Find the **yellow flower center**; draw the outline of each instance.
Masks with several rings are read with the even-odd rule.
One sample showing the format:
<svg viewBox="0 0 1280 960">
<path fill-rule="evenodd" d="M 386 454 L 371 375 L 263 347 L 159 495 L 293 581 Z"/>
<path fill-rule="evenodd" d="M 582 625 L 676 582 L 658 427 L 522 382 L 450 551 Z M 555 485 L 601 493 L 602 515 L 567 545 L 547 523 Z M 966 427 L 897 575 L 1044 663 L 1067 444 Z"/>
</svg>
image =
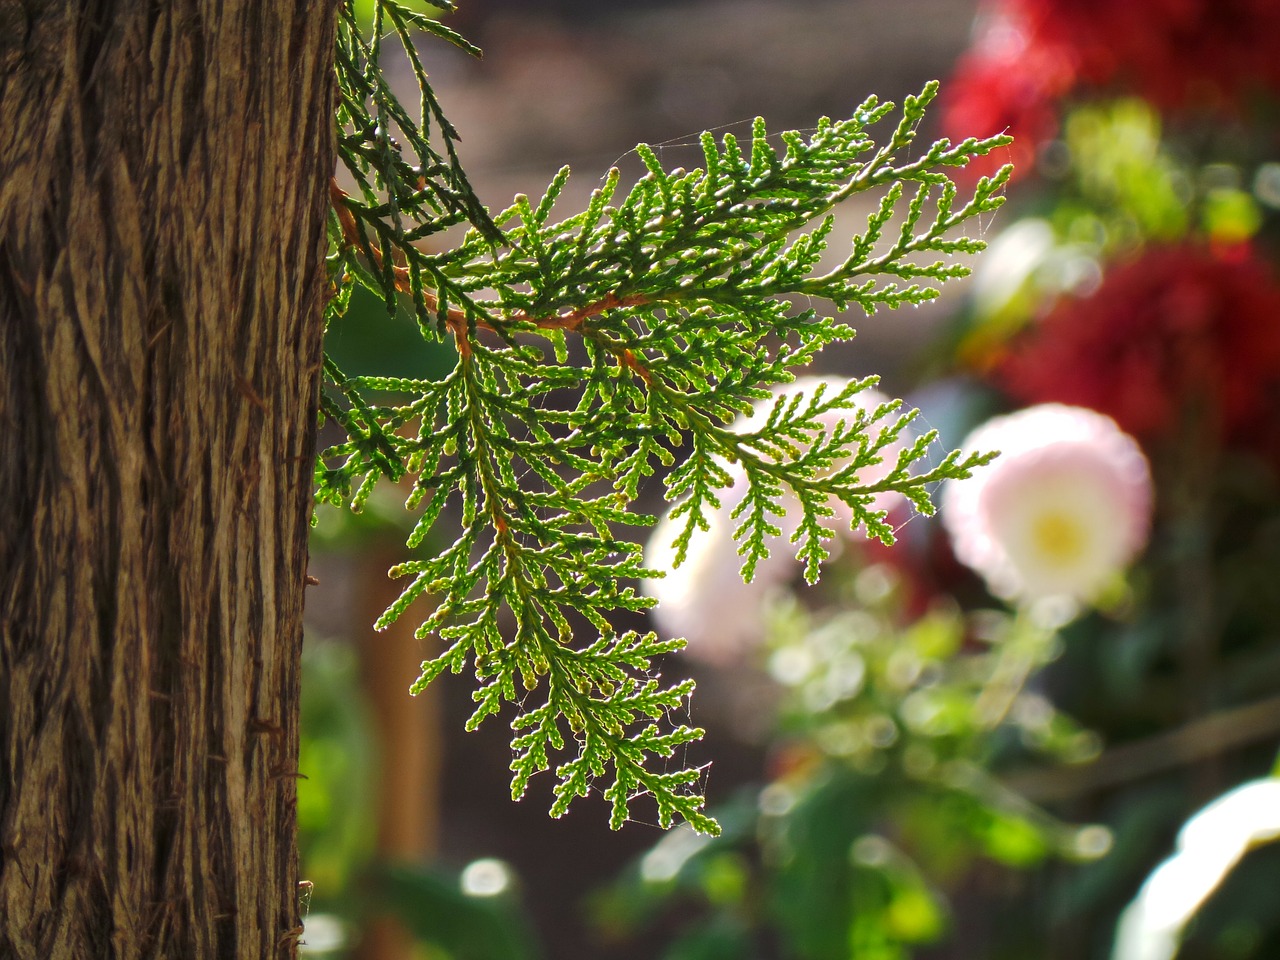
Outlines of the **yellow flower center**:
<svg viewBox="0 0 1280 960">
<path fill-rule="evenodd" d="M 1039 551 L 1047 560 L 1060 566 L 1067 566 L 1080 559 L 1085 549 L 1085 532 L 1074 518 L 1062 512 L 1050 511 L 1039 515 L 1034 522 L 1032 530 L 1032 540 Z"/>
</svg>

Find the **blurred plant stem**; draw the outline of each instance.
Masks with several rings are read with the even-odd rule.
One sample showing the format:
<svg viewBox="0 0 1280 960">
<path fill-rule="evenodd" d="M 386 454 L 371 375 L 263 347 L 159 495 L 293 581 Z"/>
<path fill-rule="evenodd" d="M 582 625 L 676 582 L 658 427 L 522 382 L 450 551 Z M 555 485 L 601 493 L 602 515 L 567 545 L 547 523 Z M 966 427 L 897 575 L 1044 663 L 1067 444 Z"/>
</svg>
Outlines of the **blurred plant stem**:
<svg viewBox="0 0 1280 960">
<path fill-rule="evenodd" d="M 440 819 L 440 772 L 443 746 L 440 728 L 439 690 L 433 686 L 416 697 L 407 697 L 405 678 L 415 676 L 424 655 L 410 620 L 398 620 L 379 633 L 367 629 L 361 645 L 362 680 L 372 711 L 377 747 L 380 753 L 376 851 L 378 861 L 421 863 L 437 851 Z M 379 538 L 368 550 L 359 591 L 363 606 L 360 623 L 373 623 L 399 592 L 384 572 L 400 558 L 396 538 Z M 384 915 L 371 917 L 355 954 L 356 960 L 410 960 L 417 956 L 413 939 L 398 919 Z"/>
<path fill-rule="evenodd" d="M 1208 759 L 1238 747 L 1280 735 L 1280 695 L 1244 706 L 1220 711 L 1196 719 L 1178 728 L 1107 750 L 1096 760 L 1086 764 L 1058 766 L 1015 773 L 1001 779 L 1006 786 L 1033 801 L 1043 803 L 1061 801 L 1135 782 L 1154 774 L 1184 766 L 1198 766 Z"/>
<path fill-rule="evenodd" d="M 1005 636 L 997 640 L 996 664 L 975 705 L 975 716 L 982 729 L 993 730 L 1002 724 L 1024 689 L 1030 675 L 1053 659 L 1057 633 L 1038 622 L 1034 612 L 1023 607 L 1014 617 Z"/>
<path fill-rule="evenodd" d="M 1222 421 L 1213 398 L 1203 391 L 1187 400 L 1183 413 L 1183 429 L 1168 452 L 1166 475 L 1160 488 L 1168 491 L 1167 509 L 1172 541 L 1173 582 L 1176 589 L 1177 656 L 1181 678 L 1183 720 L 1191 723 L 1211 713 L 1216 698 L 1221 627 L 1215 582 L 1212 505 L 1220 461 L 1221 440 L 1214 425 Z M 1221 757 L 1212 751 L 1203 751 L 1187 772 L 1192 797 L 1203 802 L 1221 791 L 1224 785 Z M 1184 370 L 1196 370 L 1197 357 L 1185 356 Z"/>
</svg>

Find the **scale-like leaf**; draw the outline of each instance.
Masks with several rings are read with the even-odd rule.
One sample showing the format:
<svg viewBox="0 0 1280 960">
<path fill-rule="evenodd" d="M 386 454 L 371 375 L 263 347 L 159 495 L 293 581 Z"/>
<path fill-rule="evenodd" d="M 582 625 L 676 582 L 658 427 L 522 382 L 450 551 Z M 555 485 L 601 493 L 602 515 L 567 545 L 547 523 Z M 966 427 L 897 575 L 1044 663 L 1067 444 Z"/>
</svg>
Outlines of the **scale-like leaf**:
<svg viewBox="0 0 1280 960">
<path fill-rule="evenodd" d="M 651 147 L 636 148 L 648 173 L 618 200 L 619 174 L 611 170 L 581 213 L 554 220 L 570 172 L 562 169 L 536 204 L 523 196 L 493 219 L 476 199 L 454 150 L 456 133 L 444 118 L 407 31 L 412 25 L 464 44 L 392 0 L 377 0 L 375 30 L 367 35 L 348 11 L 339 32 L 339 151 L 352 188 L 333 187 L 332 314 L 345 310 L 351 283 L 369 285 L 392 310 L 408 307 L 424 337 L 453 343 L 455 367 L 442 381 L 349 377 L 327 362 L 324 412 L 348 437 L 321 453 L 317 498 L 359 506 L 377 477 L 413 476 L 411 547 L 450 543 L 397 568 L 410 584 L 378 622 L 382 627 L 430 595 L 419 634 L 443 639 L 445 652 L 425 662 L 414 692 L 445 671 L 475 670 L 477 706 L 467 727 L 507 710 L 513 717 L 512 795 L 522 796 L 533 776 L 555 767 L 553 816 L 593 789 L 602 789 L 619 827 L 638 797 L 650 796 L 662 825 L 681 817 L 706 833 L 719 829 L 702 811 L 699 769 L 666 764 L 702 732 L 671 719 L 686 710 L 693 683 L 663 683 L 656 660 L 684 642 L 617 630 L 617 615 L 651 606 L 633 587 L 648 571 L 626 529 L 654 522 L 628 509 L 647 477 L 662 471 L 684 529 L 675 542 L 677 561 L 740 470 L 747 484 L 734 510 L 745 577 L 780 539 L 787 495 L 801 504 L 790 545 L 816 580 L 839 501 L 872 536 L 893 540 L 873 495 L 894 489 L 927 514 L 931 484 L 965 474 L 982 460 L 948 455 L 930 469 L 916 470 L 933 439 L 908 444 L 886 477 L 870 485 L 858 478 L 904 435 L 910 419 L 891 404 L 868 414 L 854 396 L 871 381 L 775 403 L 756 430 L 730 426 L 830 343 L 851 338 L 852 328 L 792 302 L 874 311 L 932 299 L 939 284 L 968 272 L 948 257 L 983 246 L 956 229 L 999 206 L 1008 171 L 978 182 L 964 202 L 945 172 L 1009 142 L 1005 136 L 918 149 L 913 137 L 937 84 L 906 100 L 889 135 L 876 136 L 894 105 L 869 99 L 844 120 L 821 119 L 812 133 L 771 135 L 757 119 L 748 144 L 702 135 L 705 169 L 668 171 Z M 421 92 L 418 118 L 408 115 L 378 68 L 379 23 L 406 48 Z M 877 198 L 864 233 L 850 240 L 848 257 L 822 273 L 835 205 L 859 193 Z M 473 229 L 446 251 L 423 249 L 417 242 L 465 220 Z M 843 414 L 834 431 L 818 418 Z"/>
</svg>

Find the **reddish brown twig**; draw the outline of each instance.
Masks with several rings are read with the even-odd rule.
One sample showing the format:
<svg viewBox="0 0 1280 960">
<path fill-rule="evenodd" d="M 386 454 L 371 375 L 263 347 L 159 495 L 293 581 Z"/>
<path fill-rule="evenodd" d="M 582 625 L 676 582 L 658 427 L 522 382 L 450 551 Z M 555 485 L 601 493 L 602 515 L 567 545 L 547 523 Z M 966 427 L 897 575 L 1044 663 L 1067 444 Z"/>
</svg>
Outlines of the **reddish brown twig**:
<svg viewBox="0 0 1280 960">
<path fill-rule="evenodd" d="M 602 299 L 554 316 L 537 318 L 520 311 L 508 318 L 513 326 L 530 325 L 538 329 L 580 332 L 585 320 L 613 309 L 642 305 L 652 301 L 645 294 L 634 294 L 623 297 L 610 293 Z M 333 177 L 330 186 L 331 202 L 347 245 L 367 250 L 377 268 L 385 269 L 381 249 L 363 242 L 356 219 L 347 204 L 348 196 Z M 453 335 L 460 356 L 466 358 L 472 354 L 468 335 L 469 325 L 467 314 L 457 309 L 449 309 L 445 314 L 445 323 Z M 621 365 L 635 372 L 647 384 L 651 384 L 651 375 L 627 348 L 617 355 Z M 412 294 L 411 271 L 403 265 L 392 265 L 393 285 L 398 292 Z M 438 313 L 439 301 L 435 294 L 423 289 L 422 296 L 428 309 Z M 495 331 L 493 324 L 483 319 L 475 319 L 475 327 Z"/>
<path fill-rule="evenodd" d="M 621 365 L 635 372 L 644 382 L 648 387 L 652 382 L 652 376 L 646 367 L 637 360 L 633 352 L 629 349 L 625 349 L 618 355 Z"/>
</svg>

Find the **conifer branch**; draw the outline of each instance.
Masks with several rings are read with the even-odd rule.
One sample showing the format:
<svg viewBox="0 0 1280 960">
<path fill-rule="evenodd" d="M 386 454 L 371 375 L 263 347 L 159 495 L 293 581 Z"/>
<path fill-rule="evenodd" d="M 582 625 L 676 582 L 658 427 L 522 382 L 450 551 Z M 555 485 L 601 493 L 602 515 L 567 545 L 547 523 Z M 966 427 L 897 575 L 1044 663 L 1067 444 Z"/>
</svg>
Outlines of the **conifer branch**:
<svg viewBox="0 0 1280 960">
<path fill-rule="evenodd" d="M 376 624 L 384 628 L 426 593 L 434 599 L 417 635 L 440 637 L 442 652 L 424 663 L 414 693 L 445 672 L 474 671 L 476 707 L 467 728 L 513 707 L 513 796 L 522 796 L 534 774 L 555 767 L 553 816 L 600 784 L 617 828 L 637 796 L 651 795 L 663 826 L 680 817 L 706 833 L 719 829 L 702 811 L 698 769 L 658 769 L 703 732 L 669 720 L 686 705 L 693 683 L 664 684 L 653 663 L 685 642 L 617 629 L 615 617 L 653 605 L 636 591 L 637 580 L 662 574 L 643 567 L 640 546 L 619 531 L 654 521 L 629 509 L 645 479 L 661 471 L 686 527 L 676 544 L 680 553 L 731 480 L 725 462 L 739 463 L 750 485 L 735 514 L 747 579 L 777 534 L 784 493 L 796 496 L 802 513 L 793 538 L 809 579 L 816 580 L 839 502 L 870 535 L 893 541 L 874 494 L 894 489 L 929 514 L 928 488 L 942 478 L 965 476 L 981 459 L 950 454 L 928 471 L 911 472 L 935 439 L 931 433 L 907 445 L 886 477 L 872 484 L 859 478 L 902 438 L 913 416 L 894 403 L 869 412 L 858 409 L 855 395 L 872 381 L 774 403 L 761 428 L 740 433 L 729 426 L 828 345 L 854 335 L 847 325 L 791 305 L 795 296 L 870 312 L 936 297 L 938 284 L 968 272 L 948 257 L 983 247 L 955 230 L 999 206 L 1008 171 L 979 181 L 963 204 L 945 172 L 1008 142 L 1004 137 L 938 144 L 904 161 L 937 84 L 906 100 L 891 134 L 878 144 L 871 131 L 895 113 L 894 105 L 869 98 L 846 121 L 821 120 L 813 133 L 771 136 L 757 119 L 748 142 L 702 135 L 703 169 L 666 171 L 651 147 L 636 148 L 648 172 L 623 196 L 613 169 L 582 211 L 556 222 L 551 218 L 569 175 L 562 169 L 536 204 L 524 195 L 492 220 L 475 197 L 456 158 L 456 133 L 439 110 L 407 31 L 425 24 L 393 0 L 378 0 L 375 28 L 367 39 L 348 10 L 339 36 L 340 151 L 352 190 L 332 184 L 332 316 L 340 316 L 357 281 L 379 293 L 391 310 L 407 300 L 424 338 L 455 343 L 457 363 L 442 380 L 347 376 L 327 360 L 324 414 L 343 426 L 348 438 L 320 454 L 317 498 L 359 510 L 379 477 L 413 478 L 407 508 L 420 513 L 407 545 L 418 549 L 430 535 L 450 541 L 392 569 L 409 584 Z M 420 117 L 414 120 L 396 100 L 376 66 L 384 32 L 406 46 L 421 90 Z M 839 202 L 868 191 L 881 199 L 841 264 L 819 273 Z M 471 232 L 443 253 L 425 249 L 418 242 L 463 221 Z M 844 418 L 833 431 L 818 419 L 834 411 Z M 426 28 L 457 43 L 438 23 Z"/>
</svg>

